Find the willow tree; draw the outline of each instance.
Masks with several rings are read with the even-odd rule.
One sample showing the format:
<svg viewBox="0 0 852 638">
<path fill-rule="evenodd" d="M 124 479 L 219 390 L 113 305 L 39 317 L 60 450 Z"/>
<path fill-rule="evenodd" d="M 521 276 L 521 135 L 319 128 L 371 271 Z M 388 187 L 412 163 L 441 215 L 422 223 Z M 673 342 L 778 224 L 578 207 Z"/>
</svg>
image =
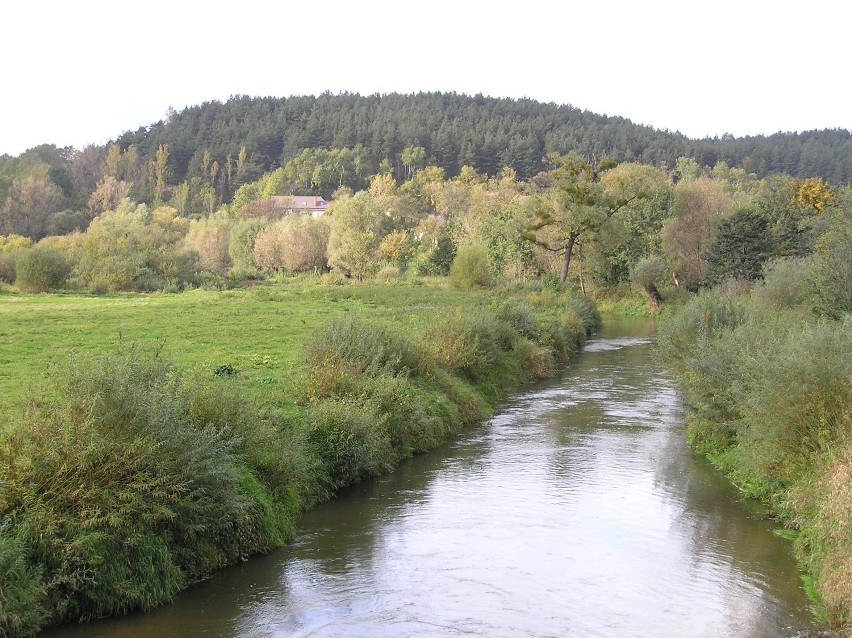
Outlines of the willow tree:
<svg viewBox="0 0 852 638">
<path fill-rule="evenodd" d="M 645 197 L 646 179 L 629 164 L 616 171 L 616 160 L 606 159 L 594 164 L 576 153 L 554 159 L 556 166 L 551 173 L 553 184 L 542 198 L 533 220 L 523 237 L 548 251 L 561 255 L 562 261 L 560 280 L 566 282 L 575 247 L 582 238 L 595 235 L 614 214 L 632 201 Z"/>
</svg>

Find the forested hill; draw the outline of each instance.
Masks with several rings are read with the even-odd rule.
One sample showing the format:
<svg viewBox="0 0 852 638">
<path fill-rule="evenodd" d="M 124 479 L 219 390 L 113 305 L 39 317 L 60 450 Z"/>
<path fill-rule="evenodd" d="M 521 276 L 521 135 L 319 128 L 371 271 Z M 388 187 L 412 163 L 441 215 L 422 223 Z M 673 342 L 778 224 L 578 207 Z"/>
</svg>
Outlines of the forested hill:
<svg viewBox="0 0 852 638">
<path fill-rule="evenodd" d="M 203 174 L 204 153 L 224 167 L 228 156 L 235 158 L 242 147 L 247 153 L 242 179 L 250 180 L 285 163 L 306 148 L 351 148 L 362 144 L 373 169 L 385 158 L 402 169 L 401 152 L 407 147 L 423 147 L 428 162 L 442 166 L 451 177 L 465 164 L 492 175 L 507 164 L 524 180 L 544 169 L 543 160 L 548 153 L 563 154 L 573 150 L 591 157 L 614 156 L 621 161 L 637 161 L 673 169 L 677 158 L 684 155 L 712 168 L 719 160 L 762 176 L 783 172 L 799 178 L 819 176 L 838 184 L 852 181 L 852 132 L 840 129 L 736 138 L 731 136 L 693 141 L 684 135 L 635 124 L 624 118 L 599 115 L 568 106 L 513 99 L 441 93 L 370 95 L 328 94 L 285 98 L 254 98 L 238 95 L 224 103 L 210 102 L 174 113 L 169 119 L 118 137 L 122 149 L 135 144 L 142 160 L 153 161 L 157 147 L 168 144 L 171 181 L 175 183 Z"/>
</svg>

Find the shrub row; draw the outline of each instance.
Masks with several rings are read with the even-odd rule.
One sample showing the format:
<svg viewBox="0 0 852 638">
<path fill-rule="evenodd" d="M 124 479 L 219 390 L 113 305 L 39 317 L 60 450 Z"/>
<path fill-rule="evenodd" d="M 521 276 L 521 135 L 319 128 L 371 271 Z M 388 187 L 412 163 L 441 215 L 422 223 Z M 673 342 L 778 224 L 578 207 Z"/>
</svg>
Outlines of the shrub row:
<svg viewBox="0 0 852 638">
<path fill-rule="evenodd" d="M 852 553 L 852 483 L 842 478 L 852 474 L 852 383 L 852 331 L 848 315 L 845 321 L 821 320 L 795 309 L 782 310 L 766 304 L 763 294 L 738 298 L 710 291 L 695 298 L 677 316 L 661 324 L 659 351 L 675 372 L 690 408 L 687 421 L 689 441 L 714 461 L 747 495 L 765 500 L 798 535 L 796 546 L 803 565 L 816 582 L 815 593 L 819 595 L 831 625 L 842 632 L 852 630 L 852 586 L 849 558 Z"/>
<path fill-rule="evenodd" d="M 299 512 L 350 484 L 393 468 L 400 460 L 439 445 L 458 429 L 483 417 L 501 392 L 528 379 L 549 375 L 585 337 L 595 315 L 592 306 L 540 298 L 533 304 L 508 299 L 480 309 L 455 310 L 429 320 L 441 330 L 426 330 L 419 341 L 374 317 L 336 318 L 317 331 L 304 346 L 303 377 L 295 398 L 302 406 L 285 416 L 268 406 L 253 404 L 238 393 L 232 375 L 218 371 L 203 378 L 183 374 L 156 352 L 122 343 L 114 354 L 75 358 L 53 370 L 47 383 L 24 399 L 19 415 L 0 435 L 0 636 L 33 634 L 46 624 L 121 614 L 169 602 L 177 591 L 225 566 L 283 543 L 293 535 Z"/>
</svg>

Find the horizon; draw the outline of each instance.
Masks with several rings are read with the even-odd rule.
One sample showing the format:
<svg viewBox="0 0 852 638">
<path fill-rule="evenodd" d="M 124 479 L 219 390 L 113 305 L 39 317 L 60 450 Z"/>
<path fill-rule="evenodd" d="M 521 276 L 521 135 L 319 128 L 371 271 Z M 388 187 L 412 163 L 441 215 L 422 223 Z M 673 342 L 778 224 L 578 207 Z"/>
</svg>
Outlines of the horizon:
<svg viewBox="0 0 852 638">
<path fill-rule="evenodd" d="M 518 9 L 436 0 L 426 5 L 401 6 L 388 0 L 373 0 L 366 6 L 335 0 L 273 7 L 259 0 L 244 0 L 236 11 L 216 12 L 198 3 L 148 0 L 145 4 L 82 0 L 76 3 L 15 3 L 8 7 L 0 52 L 11 63 L 3 70 L 8 97 L 0 103 L 0 153 L 17 154 L 42 143 L 80 147 L 99 144 L 162 119 L 170 106 L 178 110 L 234 95 L 281 96 L 352 92 L 362 95 L 435 91 L 484 95 L 564 105 L 699 139 L 832 129 L 852 130 L 852 93 L 845 87 L 847 26 L 852 20 L 852 5 L 839 5 L 831 0 L 812 0 L 805 14 L 787 7 L 719 0 L 711 6 L 683 5 L 672 0 L 615 0 L 603 6 L 530 0 Z"/>
</svg>

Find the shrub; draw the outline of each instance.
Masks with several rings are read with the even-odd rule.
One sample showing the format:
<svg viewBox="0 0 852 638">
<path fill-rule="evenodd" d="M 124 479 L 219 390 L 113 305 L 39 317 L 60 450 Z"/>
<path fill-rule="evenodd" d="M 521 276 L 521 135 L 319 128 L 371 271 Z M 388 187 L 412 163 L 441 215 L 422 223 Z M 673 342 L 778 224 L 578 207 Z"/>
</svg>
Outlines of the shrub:
<svg viewBox="0 0 852 638">
<path fill-rule="evenodd" d="M 281 241 L 281 254 L 283 266 L 291 272 L 308 272 L 325 270 L 328 262 L 327 250 L 330 230 L 329 224 L 325 220 L 312 217 L 308 215 L 292 215 L 279 222 L 283 233 Z"/>
<path fill-rule="evenodd" d="M 743 303 L 731 297 L 712 292 L 704 292 L 692 298 L 678 315 L 661 321 L 658 328 L 659 338 L 657 351 L 677 371 L 682 371 L 684 364 L 690 359 L 699 357 L 701 352 L 716 335 L 741 325 L 745 320 L 746 315 Z"/>
<path fill-rule="evenodd" d="M 0 252 L 0 282 L 11 284 L 15 282 L 16 276 L 15 256 L 12 253 Z"/>
<path fill-rule="evenodd" d="M 395 266 L 385 266 L 379 270 L 375 277 L 377 281 L 387 283 L 399 281 L 401 273 L 399 268 Z"/>
<path fill-rule="evenodd" d="M 852 403 L 852 362 L 847 355 L 852 349 L 852 335 L 837 323 L 805 324 L 798 316 L 753 313 L 749 321 L 719 341 L 717 348 L 733 361 L 725 377 L 710 379 L 714 385 L 729 387 L 736 412 L 736 448 L 730 455 L 735 478 L 761 498 L 790 486 L 803 474 L 817 456 L 843 442 L 852 431 L 849 414 Z"/>
<path fill-rule="evenodd" d="M 498 342 L 499 329 L 496 320 L 483 311 L 475 311 L 464 314 L 459 310 L 437 322 L 427 333 L 427 341 L 431 343 L 435 351 L 438 362 L 453 371 L 459 372 L 474 380 L 478 380 L 487 376 L 491 368 L 496 362 L 499 351 Z"/>
<path fill-rule="evenodd" d="M 231 239 L 231 225 L 229 221 L 225 220 L 209 218 L 191 221 L 184 243 L 185 247 L 197 253 L 201 268 L 218 273 L 225 273 L 231 265 L 231 258 L 229 254 L 229 246 Z"/>
<path fill-rule="evenodd" d="M 390 453 L 390 444 L 383 432 L 376 428 L 376 415 L 363 407 L 341 400 L 326 400 L 317 404 L 312 411 L 307 441 L 322 464 L 328 488 L 332 492 L 380 471 L 389 469 Z"/>
<path fill-rule="evenodd" d="M 367 376 L 420 374 L 428 370 L 428 360 L 408 341 L 395 335 L 378 325 L 353 316 L 335 319 L 313 333 L 304 348 L 304 356 L 308 371 L 307 390 L 308 398 L 313 400 L 347 393 L 349 375 L 362 374 Z"/>
<path fill-rule="evenodd" d="M 807 299 L 809 286 L 808 281 L 810 266 L 810 260 L 801 258 L 782 258 L 770 262 L 766 267 L 763 281 L 754 288 L 754 297 L 776 309 L 791 308 L 801 305 Z"/>
<path fill-rule="evenodd" d="M 51 621 L 91 618 L 148 608 L 166 601 L 182 586 L 242 557 L 268 547 L 261 507 L 246 494 L 237 439 L 217 421 L 193 411 L 183 378 L 155 354 L 134 347 L 97 359 L 73 358 L 67 368 L 53 371 L 52 384 L 26 401 L 22 419 L 5 435 L 0 465 L 4 470 L 5 491 L 0 516 L 16 521 L 14 531 L 44 569 L 45 603 Z"/>
<path fill-rule="evenodd" d="M 497 311 L 496 316 L 498 320 L 507 324 L 521 336 L 536 342 L 540 336 L 540 331 L 537 318 L 533 314 L 528 304 L 516 301 L 510 301 L 502 304 Z"/>
<path fill-rule="evenodd" d="M 487 251 L 482 245 L 464 245 L 459 248 L 450 270 L 450 282 L 454 287 L 465 290 L 481 287 L 489 287 L 493 284 L 488 264 Z"/>
<path fill-rule="evenodd" d="M 831 227 L 817 240 L 815 253 L 808 278 L 811 289 L 809 297 L 812 308 L 817 314 L 838 320 L 845 314 L 852 313 L 852 258 L 852 209 L 838 214 L 838 218 L 832 221 Z"/>
<path fill-rule="evenodd" d="M 234 269 L 242 272 L 255 271 L 253 257 L 254 247 L 257 235 L 267 226 L 267 221 L 263 219 L 249 219 L 236 223 L 232 228 L 228 249 L 228 253 L 232 261 Z"/>
<path fill-rule="evenodd" d="M 717 340 L 744 323 L 746 318 L 745 308 L 742 302 L 731 297 L 709 292 L 694 297 L 679 314 L 658 324 L 658 339 L 657 352 L 673 370 L 678 378 L 691 409 L 687 419 L 687 439 L 704 454 L 717 455 L 725 451 L 733 441 L 738 415 L 732 390 L 740 366 L 733 349 L 720 346 Z"/>
<path fill-rule="evenodd" d="M 15 282 L 17 287 L 26 292 L 42 293 L 61 288 L 65 283 L 70 275 L 72 266 L 62 253 L 51 248 L 36 245 L 18 253 L 15 264 L 16 276 Z"/>
<path fill-rule="evenodd" d="M 44 606 L 44 592 L 45 586 L 41 576 L 41 570 L 30 563 L 26 557 L 26 548 L 21 539 L 14 535 L 9 523 L 0 525 L 0 599 L 0 636 L 21 636 L 34 634 L 43 624 L 48 613 Z"/>
<path fill-rule="evenodd" d="M 77 268 L 81 281 L 90 291 L 157 290 L 165 288 L 178 289 L 193 280 L 198 268 L 197 254 L 184 249 L 183 242 L 189 224 L 188 220 L 176 216 L 175 208 L 163 207 L 151 211 L 144 205 L 135 206 L 126 199 L 115 211 L 106 212 L 94 220 L 82 237 L 79 262 Z"/>
<path fill-rule="evenodd" d="M 320 277 L 320 284 L 328 286 L 333 286 L 348 285 L 350 281 L 347 277 L 337 272 L 334 271 L 325 273 Z"/>
<path fill-rule="evenodd" d="M 602 325 L 602 319 L 594 300 L 588 297 L 570 297 L 568 303 L 569 307 L 577 314 L 581 321 L 587 336 L 599 331 Z"/>
<path fill-rule="evenodd" d="M 831 627 L 841 635 L 847 635 L 852 621 L 852 492 L 849 488 L 852 483 L 852 448 L 848 443 L 834 451 L 804 480 L 799 483 L 790 493 L 787 504 L 793 511 L 793 523 L 800 531 L 796 538 L 795 544 L 798 555 L 803 558 L 808 572 L 816 577 L 817 589 Z"/>
<path fill-rule="evenodd" d="M 551 351 L 538 345 L 532 341 L 526 338 L 521 338 L 516 341 L 513 347 L 513 352 L 520 358 L 525 369 L 529 377 L 533 379 L 546 379 L 553 375 L 555 364 L 553 355 Z"/>
</svg>

